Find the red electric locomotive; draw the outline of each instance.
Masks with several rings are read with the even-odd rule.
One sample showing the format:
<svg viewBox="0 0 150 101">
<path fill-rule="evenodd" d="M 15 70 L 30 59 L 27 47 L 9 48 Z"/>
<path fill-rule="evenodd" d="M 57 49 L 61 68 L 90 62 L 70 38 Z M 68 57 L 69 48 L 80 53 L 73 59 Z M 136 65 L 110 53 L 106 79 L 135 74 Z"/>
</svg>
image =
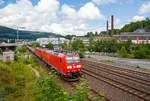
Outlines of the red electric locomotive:
<svg viewBox="0 0 150 101">
<path fill-rule="evenodd" d="M 39 57 L 43 60 L 48 64 L 53 66 L 56 70 L 59 73 L 63 76 L 65 80 L 70 81 L 72 81 L 79 80 L 79 79 L 81 76 L 81 62 L 78 54 L 76 53 L 68 53 L 67 51 L 63 51 L 59 52 L 58 51 L 50 50 L 39 48 L 32 48 L 28 46 L 29 49 L 33 52 Z"/>
</svg>

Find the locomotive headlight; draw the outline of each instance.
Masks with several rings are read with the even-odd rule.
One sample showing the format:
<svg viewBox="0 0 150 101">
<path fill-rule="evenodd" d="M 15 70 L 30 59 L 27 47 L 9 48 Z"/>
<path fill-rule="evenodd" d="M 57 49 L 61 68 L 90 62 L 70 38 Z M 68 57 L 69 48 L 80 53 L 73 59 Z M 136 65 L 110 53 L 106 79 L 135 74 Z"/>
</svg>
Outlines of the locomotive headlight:
<svg viewBox="0 0 150 101">
<path fill-rule="evenodd" d="M 75 66 L 78 68 L 79 68 L 82 66 L 80 65 Z"/>
<path fill-rule="evenodd" d="M 71 69 L 73 67 L 71 66 L 67 66 L 67 69 Z"/>
</svg>

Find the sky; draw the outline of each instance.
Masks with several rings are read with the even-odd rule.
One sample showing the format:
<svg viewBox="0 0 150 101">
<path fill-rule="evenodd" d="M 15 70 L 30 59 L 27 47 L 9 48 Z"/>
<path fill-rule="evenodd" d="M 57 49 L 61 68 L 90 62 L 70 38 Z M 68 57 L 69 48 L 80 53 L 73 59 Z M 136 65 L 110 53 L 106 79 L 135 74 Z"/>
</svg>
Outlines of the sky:
<svg viewBox="0 0 150 101">
<path fill-rule="evenodd" d="M 1 26 L 5 26 L 16 29 L 36 31 L 52 32 L 64 35 L 84 35 L 88 32 L 98 32 L 105 31 L 106 29 L 106 22 L 108 19 L 109 23 L 109 29 L 110 27 L 110 21 L 111 15 L 114 15 L 114 27 L 117 28 L 121 28 L 126 24 L 130 23 L 131 22 L 140 21 L 145 19 L 150 16 L 150 0 L 0 0 L 0 24 Z"/>
</svg>

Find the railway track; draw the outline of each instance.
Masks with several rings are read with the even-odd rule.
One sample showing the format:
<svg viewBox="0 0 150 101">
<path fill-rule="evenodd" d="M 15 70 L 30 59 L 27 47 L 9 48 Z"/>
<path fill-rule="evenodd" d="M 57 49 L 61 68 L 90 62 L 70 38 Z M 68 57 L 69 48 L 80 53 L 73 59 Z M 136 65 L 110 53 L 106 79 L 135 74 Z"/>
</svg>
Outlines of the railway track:
<svg viewBox="0 0 150 101">
<path fill-rule="evenodd" d="M 102 66 L 101 63 L 94 62 L 92 61 L 82 60 L 83 68 L 82 72 L 95 78 L 98 80 L 102 81 L 121 90 L 139 98 L 144 101 L 150 101 L 150 82 L 148 78 L 149 74 L 141 73 L 140 75 L 139 70 L 137 73 L 136 71 L 132 71 L 125 69 L 108 65 L 105 66 L 104 63 Z M 142 79 L 145 77 L 147 77 L 147 79 Z M 128 74 L 129 71 L 130 75 Z M 125 72 L 126 72 L 128 73 L 124 73 Z M 133 73 L 134 72 L 134 76 Z M 132 75 L 130 74 L 132 73 Z M 142 74 L 142 78 L 141 76 Z M 126 71 L 123 71 L 124 70 Z"/>
<path fill-rule="evenodd" d="M 148 80 L 146 80 L 142 78 L 136 77 L 138 76 L 133 76 L 133 73 L 132 75 L 127 73 L 121 72 L 117 70 L 113 69 L 109 67 L 109 68 L 101 66 L 102 65 L 97 66 L 96 64 L 92 64 L 88 62 L 87 61 L 84 65 L 84 66 L 88 66 L 93 68 L 89 68 L 93 71 L 96 71 L 94 70 L 100 71 L 104 73 L 108 73 L 107 74 L 109 73 L 109 75 L 112 74 L 111 76 L 117 77 L 115 78 L 116 80 L 117 78 L 118 77 L 122 79 L 123 77 L 125 81 L 126 80 L 130 82 L 127 82 L 130 83 L 131 82 L 134 86 L 135 82 L 137 84 L 138 82 L 139 86 L 140 88 L 140 86 L 144 88 L 145 85 L 146 89 L 146 91 L 147 89 L 149 94 L 150 92 L 150 81 Z"/>
<path fill-rule="evenodd" d="M 113 67 L 113 69 L 125 72 L 137 75 L 140 77 L 148 78 L 146 79 L 150 81 L 150 73 L 140 71 L 131 69 L 132 68 L 123 68 L 116 66 L 111 65 L 100 62 L 98 62 L 87 60 L 82 60 L 85 61 L 90 61 L 91 64 L 102 65 L 100 66 L 106 67 L 107 67 L 107 68 L 111 66 L 112 69 Z"/>
</svg>

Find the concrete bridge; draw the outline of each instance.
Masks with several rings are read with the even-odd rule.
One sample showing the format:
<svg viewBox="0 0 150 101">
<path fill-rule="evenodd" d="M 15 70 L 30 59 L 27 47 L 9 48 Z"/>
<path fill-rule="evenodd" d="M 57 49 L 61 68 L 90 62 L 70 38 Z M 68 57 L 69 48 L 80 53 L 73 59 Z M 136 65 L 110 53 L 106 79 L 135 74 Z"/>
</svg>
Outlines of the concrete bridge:
<svg viewBox="0 0 150 101">
<path fill-rule="evenodd" d="M 0 47 L 2 50 L 3 51 L 10 51 L 8 50 L 14 51 L 18 45 L 15 43 L 0 43 Z"/>
<path fill-rule="evenodd" d="M 2 43 L 0 44 L 0 48 L 2 51 L 2 57 L 1 55 L 0 59 L 4 61 L 9 60 L 14 60 L 14 52 L 16 48 L 18 45 L 15 43 Z"/>
</svg>

